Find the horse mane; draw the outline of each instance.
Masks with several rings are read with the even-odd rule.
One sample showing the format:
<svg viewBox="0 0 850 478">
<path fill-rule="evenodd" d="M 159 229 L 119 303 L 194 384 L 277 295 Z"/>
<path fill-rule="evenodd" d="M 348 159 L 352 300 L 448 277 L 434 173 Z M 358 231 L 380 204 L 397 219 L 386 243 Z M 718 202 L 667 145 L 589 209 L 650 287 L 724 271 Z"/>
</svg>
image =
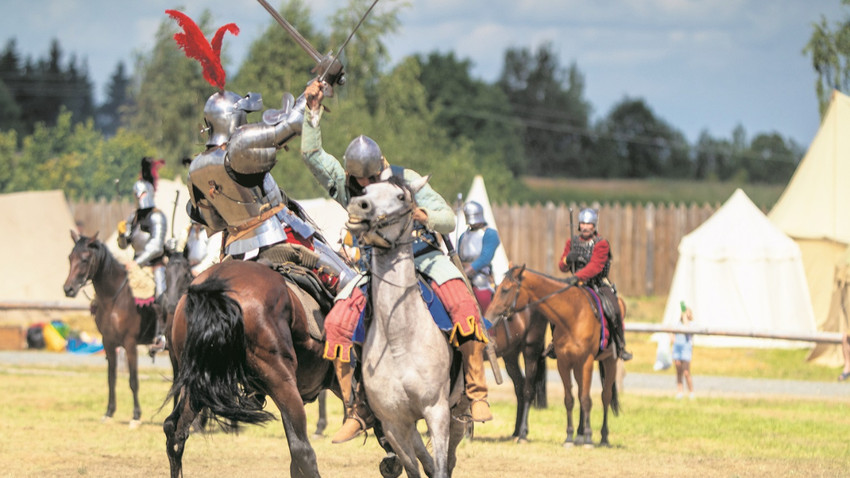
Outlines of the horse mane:
<svg viewBox="0 0 850 478">
<path fill-rule="evenodd" d="M 106 274 L 111 272 L 116 269 L 125 275 L 127 274 L 126 269 L 114 256 L 108 249 L 103 242 L 96 238 L 80 236 L 74 247 L 75 253 L 81 252 L 81 249 L 92 247 L 95 258 L 95 261 L 98 265 L 97 274 Z"/>
<path fill-rule="evenodd" d="M 565 284 L 568 282 L 566 278 L 552 276 L 552 275 L 526 267 L 525 270 L 554 281 Z M 508 275 L 514 276 L 517 269 L 524 267 L 525 264 L 512 266 L 509 270 L 507 274 Z"/>
</svg>

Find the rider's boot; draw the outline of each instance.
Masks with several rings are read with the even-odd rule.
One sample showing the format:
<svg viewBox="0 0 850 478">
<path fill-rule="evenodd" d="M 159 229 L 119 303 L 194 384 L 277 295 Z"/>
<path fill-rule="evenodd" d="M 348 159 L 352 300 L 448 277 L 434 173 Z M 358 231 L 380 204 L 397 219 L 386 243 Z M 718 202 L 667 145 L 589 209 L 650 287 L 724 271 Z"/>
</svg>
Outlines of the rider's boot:
<svg viewBox="0 0 850 478">
<path fill-rule="evenodd" d="M 472 421 L 483 422 L 493 419 L 489 404 L 487 400 L 488 394 L 483 359 L 485 344 L 479 340 L 471 339 L 467 339 L 458 347 L 463 356 L 463 369 L 465 380 L 467 397 L 471 400 L 471 411 Z"/>
<path fill-rule="evenodd" d="M 615 319 L 616 324 L 614 328 L 614 334 L 615 344 L 617 348 L 617 352 L 618 358 L 622 359 L 623 361 L 627 361 L 633 359 L 633 354 L 626 350 L 626 344 L 624 332 L 624 328 L 622 323 L 619 319 Z"/>
<path fill-rule="evenodd" d="M 352 387 L 353 368 L 350 362 L 343 362 L 338 359 L 334 359 L 334 365 L 335 371 L 341 388 L 346 415 L 343 425 L 335 434 L 332 438 L 332 443 L 336 444 L 348 441 L 356 437 L 364 432 L 374 424 L 374 416 L 366 405 L 359 400 L 362 396 L 362 393 L 355 393 Z"/>
</svg>

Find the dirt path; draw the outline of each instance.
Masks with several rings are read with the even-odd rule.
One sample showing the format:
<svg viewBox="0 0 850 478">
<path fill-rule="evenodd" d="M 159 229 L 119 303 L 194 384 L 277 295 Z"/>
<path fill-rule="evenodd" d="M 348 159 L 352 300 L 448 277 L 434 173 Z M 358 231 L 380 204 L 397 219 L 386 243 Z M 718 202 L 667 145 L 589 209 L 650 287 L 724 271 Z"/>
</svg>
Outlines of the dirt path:
<svg viewBox="0 0 850 478">
<path fill-rule="evenodd" d="M 835 399 L 850 401 L 850 383 L 738 378 L 694 375 L 695 397 L 742 396 L 785 396 L 790 398 Z M 61 352 L 27 351 L 0 351 L 0 367 L 8 365 L 106 366 L 105 356 L 101 354 L 86 355 Z M 671 370 L 654 373 L 626 373 L 622 383 L 623 393 L 662 395 L 675 395 L 675 372 Z M 145 347 L 139 347 L 139 370 L 152 369 L 159 369 L 170 372 L 170 364 L 167 354 L 158 354 L 154 362 L 149 358 Z M 512 395 L 513 391 L 508 378 L 503 369 L 504 383 L 497 386 L 491 373 L 488 377 L 488 384 L 493 388 Z M 555 370 L 549 370 L 549 380 L 556 388 L 560 387 L 561 379 Z M 598 374 L 594 374 L 593 388 L 600 387 Z"/>
</svg>

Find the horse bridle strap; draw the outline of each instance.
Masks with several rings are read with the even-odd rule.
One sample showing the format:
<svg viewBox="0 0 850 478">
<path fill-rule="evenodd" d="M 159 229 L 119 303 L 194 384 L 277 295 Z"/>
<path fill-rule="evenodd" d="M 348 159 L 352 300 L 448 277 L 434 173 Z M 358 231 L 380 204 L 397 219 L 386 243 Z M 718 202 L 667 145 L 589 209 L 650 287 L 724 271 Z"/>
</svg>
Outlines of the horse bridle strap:
<svg viewBox="0 0 850 478">
<path fill-rule="evenodd" d="M 516 305 L 520 292 L 522 279 L 521 276 L 514 281 L 513 277 L 509 276 L 509 280 L 517 282 L 517 291 L 511 306 L 511 312 L 505 315 L 508 316 L 520 312 L 530 307 L 544 302 L 550 298 L 560 294 L 575 286 L 575 284 L 567 284 L 566 286 L 536 300 L 528 302 L 523 306 L 517 309 Z"/>
</svg>

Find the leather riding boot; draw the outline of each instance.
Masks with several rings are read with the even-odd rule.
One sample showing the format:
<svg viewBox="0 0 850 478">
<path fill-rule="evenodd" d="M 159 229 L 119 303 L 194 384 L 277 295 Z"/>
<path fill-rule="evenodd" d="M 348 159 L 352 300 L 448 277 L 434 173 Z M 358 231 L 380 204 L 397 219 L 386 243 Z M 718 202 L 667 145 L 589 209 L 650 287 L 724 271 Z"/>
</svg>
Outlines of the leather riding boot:
<svg viewBox="0 0 850 478">
<path fill-rule="evenodd" d="M 623 326 L 621 320 L 616 320 L 617 324 L 614 333 L 617 350 L 618 357 L 624 361 L 632 360 L 633 356 L 634 355 L 626 350 L 626 345 Z"/>
<path fill-rule="evenodd" d="M 343 362 L 338 359 L 334 360 L 334 367 L 341 389 L 345 410 L 346 417 L 342 426 L 335 434 L 332 438 L 332 443 L 336 444 L 348 441 L 356 437 L 367 430 L 374 422 L 374 417 L 368 407 L 363 403 L 359 403 L 362 393 L 356 393 L 352 388 L 352 383 L 353 369 L 350 362 Z"/>
<path fill-rule="evenodd" d="M 488 392 L 486 381 L 483 357 L 485 345 L 483 342 L 475 340 L 467 340 L 458 347 L 462 354 L 463 360 L 463 369 L 465 381 L 466 395 L 471 401 L 470 413 L 473 421 L 484 422 L 493 419 L 489 404 L 487 400 Z"/>
</svg>

